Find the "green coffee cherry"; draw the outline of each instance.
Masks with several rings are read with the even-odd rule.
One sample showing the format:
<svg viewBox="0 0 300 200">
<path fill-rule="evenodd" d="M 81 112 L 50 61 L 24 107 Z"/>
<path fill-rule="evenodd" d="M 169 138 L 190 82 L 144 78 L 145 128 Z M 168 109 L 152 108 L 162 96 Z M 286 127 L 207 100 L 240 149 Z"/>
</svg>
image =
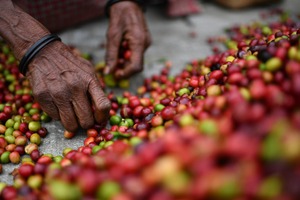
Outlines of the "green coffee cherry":
<svg viewBox="0 0 300 200">
<path fill-rule="evenodd" d="M 117 182 L 111 181 L 107 181 L 103 183 L 102 183 L 97 190 L 97 199 L 100 199 L 107 200 L 114 198 L 112 197 L 119 193 L 121 189 L 119 184 Z"/>
<path fill-rule="evenodd" d="M 11 152 L 7 151 L 3 153 L 2 152 L 0 159 L 1 163 L 5 164 L 10 162 L 10 161 L 9 157 L 10 153 Z"/>
<path fill-rule="evenodd" d="M 282 65 L 282 63 L 281 59 L 280 59 L 276 57 L 272 57 L 274 58 L 270 58 L 266 63 L 265 67 L 267 68 L 264 68 L 268 71 L 276 71 L 280 69 Z"/>
<path fill-rule="evenodd" d="M 28 125 L 28 129 L 31 131 L 36 132 L 41 128 L 41 126 L 40 122 L 36 121 L 30 121 Z"/>
<path fill-rule="evenodd" d="M 72 200 L 78 200 L 82 199 L 82 194 L 79 187 L 77 185 L 73 184 L 58 180 L 54 180 L 49 183 L 49 191 L 52 197 L 57 200 L 67 200 L 65 199 Z"/>
<path fill-rule="evenodd" d="M 111 116 L 110 119 L 110 124 L 113 125 L 119 125 L 122 120 L 121 116 L 115 115 L 113 116 Z"/>
</svg>

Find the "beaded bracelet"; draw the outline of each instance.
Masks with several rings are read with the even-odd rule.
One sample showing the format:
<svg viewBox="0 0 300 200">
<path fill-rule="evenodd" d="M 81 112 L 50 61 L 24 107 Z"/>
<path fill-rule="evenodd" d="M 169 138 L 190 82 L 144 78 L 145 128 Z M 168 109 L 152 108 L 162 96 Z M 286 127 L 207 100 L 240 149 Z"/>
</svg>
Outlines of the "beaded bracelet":
<svg viewBox="0 0 300 200">
<path fill-rule="evenodd" d="M 61 40 L 57 35 L 53 34 L 50 34 L 45 36 L 32 45 L 27 51 L 21 60 L 19 65 L 19 69 L 20 73 L 21 73 L 25 76 L 27 71 L 28 65 L 37 53 L 48 44 L 54 41 L 61 41 Z"/>
<path fill-rule="evenodd" d="M 119 2 L 123 1 L 125 0 L 109 0 L 106 2 L 105 9 L 105 14 L 108 18 L 109 16 L 109 10 L 112 5 Z M 146 9 L 146 5 L 145 0 L 127 0 L 130 1 L 137 3 L 142 9 L 144 12 Z"/>
</svg>

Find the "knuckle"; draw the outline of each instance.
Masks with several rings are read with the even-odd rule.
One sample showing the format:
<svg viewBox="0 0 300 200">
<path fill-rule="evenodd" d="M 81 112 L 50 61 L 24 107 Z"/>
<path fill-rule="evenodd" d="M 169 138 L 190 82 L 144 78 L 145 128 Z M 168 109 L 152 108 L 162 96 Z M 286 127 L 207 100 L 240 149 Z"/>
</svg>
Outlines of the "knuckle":
<svg viewBox="0 0 300 200">
<path fill-rule="evenodd" d="M 56 88 L 55 90 L 51 92 L 54 99 L 61 99 L 61 100 L 65 99 L 65 95 L 66 96 L 68 92 L 66 92 L 67 90 L 63 87 L 59 87 L 61 88 Z"/>
<path fill-rule="evenodd" d="M 47 95 L 47 91 L 43 89 L 39 90 L 33 90 L 32 93 L 33 91 L 33 96 L 38 100 L 44 99 Z"/>
<path fill-rule="evenodd" d="M 82 83 L 78 81 L 70 81 L 67 86 L 71 91 L 79 92 L 80 91 L 82 87 L 81 86 Z"/>
</svg>

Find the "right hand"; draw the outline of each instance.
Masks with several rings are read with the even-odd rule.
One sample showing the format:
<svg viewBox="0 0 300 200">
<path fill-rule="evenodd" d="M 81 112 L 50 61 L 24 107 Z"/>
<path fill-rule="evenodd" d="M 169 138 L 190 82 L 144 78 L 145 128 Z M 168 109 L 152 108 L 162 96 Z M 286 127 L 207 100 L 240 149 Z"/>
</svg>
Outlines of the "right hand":
<svg viewBox="0 0 300 200">
<path fill-rule="evenodd" d="M 107 40 L 106 63 L 107 65 L 104 71 L 105 75 L 111 73 L 118 79 L 127 78 L 143 70 L 143 61 L 144 53 L 149 46 L 151 41 L 150 33 L 147 26 L 142 9 L 135 3 L 130 1 L 121 1 L 111 6 L 110 11 L 110 19 L 109 26 L 107 32 Z M 122 69 L 118 68 L 118 57 L 122 41 L 128 41 L 128 47 L 131 52 L 131 56 L 129 61 L 125 63 Z"/>
</svg>

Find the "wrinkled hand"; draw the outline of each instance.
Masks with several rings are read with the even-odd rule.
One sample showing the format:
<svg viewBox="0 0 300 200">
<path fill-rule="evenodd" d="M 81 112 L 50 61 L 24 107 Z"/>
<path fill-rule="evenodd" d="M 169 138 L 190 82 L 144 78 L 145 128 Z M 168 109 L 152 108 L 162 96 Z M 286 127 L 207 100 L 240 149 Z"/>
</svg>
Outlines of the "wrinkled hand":
<svg viewBox="0 0 300 200">
<path fill-rule="evenodd" d="M 34 98 L 38 101 L 42 109 L 54 119 L 61 121 L 66 130 L 73 132 L 77 130 L 80 125 L 83 128 L 89 128 L 96 122 L 100 124 L 108 118 L 110 107 L 110 102 L 105 95 L 100 86 L 100 82 L 97 78 L 92 66 L 89 62 L 76 55 L 64 44 L 60 42 L 52 42 L 39 52 L 39 53 L 32 61 L 29 66 L 29 69 L 26 75 L 31 84 Z"/>
<path fill-rule="evenodd" d="M 115 4 L 111 6 L 110 11 L 110 20 L 107 35 L 106 65 L 107 65 L 104 71 L 105 74 L 113 73 L 116 79 L 127 78 L 136 73 L 142 71 L 143 67 L 143 56 L 145 51 L 149 46 L 151 42 L 150 36 L 145 19 L 143 13 L 141 9 L 136 3 L 129 1 L 123 1 Z M 125 62 L 124 67 L 121 69 L 117 68 L 119 49 L 120 51 L 121 42 L 125 40 L 128 42 L 129 49 L 131 52 L 131 56 L 129 61 Z"/>
</svg>

